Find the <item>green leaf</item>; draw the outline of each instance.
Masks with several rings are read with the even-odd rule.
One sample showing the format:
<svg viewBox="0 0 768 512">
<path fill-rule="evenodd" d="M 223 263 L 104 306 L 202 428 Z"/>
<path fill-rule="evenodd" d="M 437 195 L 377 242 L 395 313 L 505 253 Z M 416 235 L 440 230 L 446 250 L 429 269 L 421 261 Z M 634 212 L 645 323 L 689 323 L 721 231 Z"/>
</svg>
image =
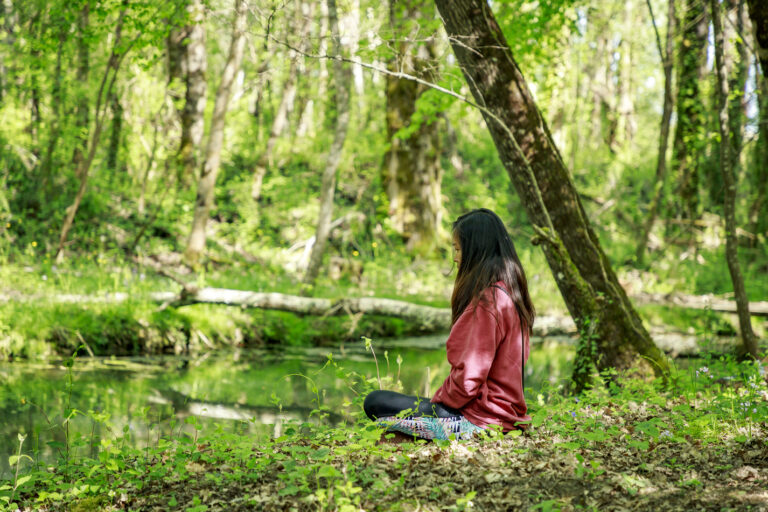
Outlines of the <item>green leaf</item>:
<svg viewBox="0 0 768 512">
<path fill-rule="evenodd" d="M 9 466 L 13 467 L 12 466 L 16 465 L 20 458 L 18 455 L 13 455 L 9 457 Z"/>
<path fill-rule="evenodd" d="M 320 477 L 332 478 L 341 476 L 341 473 L 334 467 L 330 465 L 323 465 L 318 471 L 317 476 Z"/>
<path fill-rule="evenodd" d="M 288 496 L 293 496 L 297 494 L 299 490 L 298 486 L 293 485 L 289 485 L 281 489 L 278 493 L 278 495 L 283 496 L 290 495 Z"/>
<path fill-rule="evenodd" d="M 22 477 L 21 477 L 17 480 L 16 487 L 20 487 L 32 479 L 32 475 L 26 475 Z"/>
</svg>

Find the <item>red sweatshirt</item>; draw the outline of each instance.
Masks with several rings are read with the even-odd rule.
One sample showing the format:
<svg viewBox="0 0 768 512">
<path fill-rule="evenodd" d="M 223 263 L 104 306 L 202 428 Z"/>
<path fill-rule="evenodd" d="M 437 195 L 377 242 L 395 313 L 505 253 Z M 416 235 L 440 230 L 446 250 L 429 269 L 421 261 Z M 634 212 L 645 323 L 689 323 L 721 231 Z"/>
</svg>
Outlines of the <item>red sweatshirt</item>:
<svg viewBox="0 0 768 512">
<path fill-rule="evenodd" d="M 513 301 L 504 291 L 493 286 L 484 291 L 484 299 L 477 306 L 469 305 L 453 326 L 446 342 L 447 357 L 451 367 L 450 374 L 431 400 L 460 410 L 467 420 L 480 427 L 485 427 L 491 424 L 500 425 L 505 432 L 515 428 L 515 422 L 530 420 L 522 388 L 522 364 L 523 336 L 520 320 Z M 529 357 L 528 334 L 525 334 L 525 360 Z M 497 282 L 498 286 L 504 287 L 503 282 Z"/>
</svg>

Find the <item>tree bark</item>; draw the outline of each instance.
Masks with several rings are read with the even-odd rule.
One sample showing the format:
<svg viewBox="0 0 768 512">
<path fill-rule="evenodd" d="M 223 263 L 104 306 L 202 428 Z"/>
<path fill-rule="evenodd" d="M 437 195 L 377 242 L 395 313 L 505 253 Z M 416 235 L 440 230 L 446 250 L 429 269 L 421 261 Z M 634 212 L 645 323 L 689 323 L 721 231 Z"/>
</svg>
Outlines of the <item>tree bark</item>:
<svg viewBox="0 0 768 512">
<path fill-rule="evenodd" d="M 653 194 L 646 219 L 636 251 L 636 261 L 638 265 L 642 265 L 649 236 L 657 217 L 666 178 L 666 157 L 669 137 L 670 125 L 673 103 L 672 89 L 675 19 L 675 0 L 668 0 L 667 23 L 667 29 L 665 45 L 663 50 L 650 0 L 646 0 L 656 35 L 656 40 L 659 53 L 663 66 L 665 79 L 664 86 L 663 108 L 660 129 L 656 171 Z"/>
<path fill-rule="evenodd" d="M 768 81 L 768 3 L 764 0 L 747 0 L 749 13 L 755 35 L 756 49 L 757 56 L 763 73 L 763 81 Z"/>
<path fill-rule="evenodd" d="M 729 138 L 728 86 L 727 77 L 724 60 L 724 41 L 719 0 L 710 0 L 714 33 L 715 65 L 717 76 L 718 96 L 719 100 L 720 164 L 725 186 L 724 195 L 724 208 L 726 236 L 726 258 L 734 289 L 743 344 L 747 354 L 757 360 L 757 341 L 752 329 L 748 303 L 738 257 L 738 242 L 736 234 L 736 224 L 735 205 L 737 182 L 732 166 L 733 159 L 730 153 L 732 148 Z"/>
<path fill-rule="evenodd" d="M 333 142 L 330 149 L 322 178 L 319 216 L 315 236 L 315 242 L 312 248 L 310 259 L 304 279 L 304 285 L 313 286 L 318 275 L 330 230 L 337 171 L 348 129 L 350 114 L 350 88 L 352 76 L 351 70 L 341 62 L 342 52 L 337 10 L 336 0 L 327 0 L 330 27 L 332 36 L 333 66 L 335 93 L 335 108 L 331 115 L 335 116 L 335 129 Z"/>
<path fill-rule="evenodd" d="M 395 230 L 403 236 L 409 249 L 429 250 L 437 244 L 442 215 L 441 185 L 443 172 L 440 163 L 440 136 L 438 118 L 424 119 L 416 115 L 418 99 L 427 91 L 427 87 L 412 80 L 386 75 L 386 111 L 387 133 L 390 147 L 385 154 L 382 169 L 382 181 L 389 200 L 389 216 Z M 435 43 L 430 41 L 417 44 L 410 42 L 419 37 L 416 31 L 419 27 L 413 20 L 433 19 L 434 11 L 430 3 L 422 0 L 404 2 L 390 1 L 389 9 L 391 26 L 394 36 L 391 45 L 395 50 L 395 55 L 388 65 L 389 69 L 395 72 L 405 72 L 430 81 L 435 81 Z"/>
<path fill-rule="evenodd" d="M 239 71 L 244 49 L 247 7 L 247 0 L 235 0 L 235 10 L 232 35 L 228 56 L 217 92 L 206 151 L 206 157 L 199 177 L 194 216 L 185 256 L 188 263 L 196 265 L 205 247 L 206 235 L 205 229 L 214 198 L 216 176 L 219 170 L 226 115 L 235 77 Z"/>
<path fill-rule="evenodd" d="M 759 106 L 758 121 L 758 139 L 756 143 L 755 154 L 751 179 L 752 187 L 755 193 L 749 211 L 749 230 L 754 233 L 762 236 L 763 244 L 768 236 L 768 80 L 757 76 L 758 85 L 757 96 Z"/>
<path fill-rule="evenodd" d="M 543 250 L 565 302 L 582 334 L 575 377 L 577 391 L 587 384 L 588 372 L 579 372 L 579 368 L 593 362 L 599 370 L 611 368 L 628 369 L 648 360 L 657 374 L 666 375 L 668 364 L 662 353 L 654 344 L 618 281 L 589 223 L 570 175 L 552 141 L 551 136 L 488 4 L 482 0 L 435 0 L 456 56 L 477 104 L 484 105 L 481 109 L 502 161 L 543 244 Z"/>
<path fill-rule="evenodd" d="M 682 39 L 679 47 L 677 109 L 677 122 L 674 136 L 672 166 L 677 178 L 676 195 L 681 199 L 674 216 L 681 218 L 693 219 L 698 218 L 699 192 L 699 157 L 704 148 L 703 105 L 699 85 L 704 82 L 706 59 L 706 49 L 708 29 L 706 10 L 700 0 L 685 0 L 682 22 Z"/>
<path fill-rule="evenodd" d="M 207 56 L 205 44 L 205 9 L 202 0 L 191 0 L 187 7 L 188 24 L 185 29 L 185 36 L 181 43 L 181 71 L 186 85 L 184 106 L 181 115 L 181 138 L 177 156 L 178 183 L 187 183 L 194 178 L 195 170 L 198 164 L 198 153 L 202 143 L 204 131 L 204 117 L 207 95 Z"/>
</svg>

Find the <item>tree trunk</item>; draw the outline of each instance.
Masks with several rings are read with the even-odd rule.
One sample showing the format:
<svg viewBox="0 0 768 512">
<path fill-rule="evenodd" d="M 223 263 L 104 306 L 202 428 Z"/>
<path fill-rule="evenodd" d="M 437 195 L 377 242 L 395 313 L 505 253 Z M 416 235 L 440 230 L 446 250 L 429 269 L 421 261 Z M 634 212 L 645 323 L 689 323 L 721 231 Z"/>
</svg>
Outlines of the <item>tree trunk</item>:
<svg viewBox="0 0 768 512">
<path fill-rule="evenodd" d="M 69 231 L 72 227 L 75 216 L 86 191 L 88 176 L 100 138 L 103 127 L 105 114 L 100 114 L 102 104 L 112 94 L 113 88 L 118 71 L 123 59 L 131 47 L 121 49 L 122 39 L 122 31 L 126 15 L 127 0 L 124 0 L 115 29 L 113 47 L 103 74 L 99 89 L 96 96 L 96 107 L 94 111 L 96 115 L 95 124 L 87 145 L 88 152 L 79 162 L 76 169 L 76 175 L 80 182 L 74 201 L 67 209 L 64 221 L 62 225 L 55 257 L 57 262 L 62 262 L 64 255 L 64 247 Z"/>
<path fill-rule="evenodd" d="M 676 194 L 681 202 L 674 213 L 677 218 L 698 219 L 699 169 L 699 158 L 705 145 L 704 137 L 702 96 L 698 85 L 704 82 L 706 58 L 706 50 L 708 29 L 706 11 L 702 3 L 697 0 L 686 0 L 682 20 L 682 40 L 679 46 L 677 110 L 677 122 L 674 137 L 672 167 L 677 176 Z"/>
<path fill-rule="evenodd" d="M 441 187 L 442 173 L 440 162 L 440 139 L 438 118 L 426 119 L 415 116 L 418 98 L 427 91 L 427 87 L 414 81 L 387 75 L 386 80 L 386 111 L 387 133 L 390 147 L 384 156 L 382 171 L 382 181 L 389 200 L 389 216 L 395 230 L 403 236 L 409 249 L 429 250 L 437 244 L 442 215 Z M 395 35 L 391 44 L 395 51 L 395 57 L 389 63 L 390 70 L 408 73 L 429 81 L 436 81 L 435 62 L 435 42 L 428 41 L 417 45 L 409 41 L 420 38 L 416 32 L 419 27 L 413 20 L 425 19 L 430 21 L 434 15 L 433 7 L 424 1 L 403 2 L 389 1 L 390 24 Z M 414 129 L 411 124 L 419 124 Z"/>
<path fill-rule="evenodd" d="M 11 22 L 13 7 L 9 0 L 7 6 L 4 1 L 0 1 L 0 17 L 3 21 L 2 25 L 3 35 L 1 44 L 8 45 L 8 49 L 12 48 L 12 44 L 8 44 L 12 36 Z M 8 69 L 6 66 L 6 59 L 0 59 L 0 102 L 2 102 L 5 98 L 8 79 Z"/>
<path fill-rule="evenodd" d="M 752 23 L 755 36 L 756 48 L 755 48 L 763 74 L 763 82 L 768 81 L 768 3 L 764 0 L 747 0 L 750 19 Z"/>
<path fill-rule="evenodd" d="M 204 117 L 207 94 L 207 82 L 206 78 L 207 64 L 207 57 L 205 43 L 205 7 L 202 0 L 191 0 L 187 7 L 188 24 L 184 31 L 186 36 L 182 42 L 181 59 L 181 71 L 186 85 L 184 106 L 181 115 L 181 139 L 177 155 L 177 170 L 179 183 L 187 183 L 194 178 L 195 170 L 198 164 L 198 153 L 202 143 L 204 131 Z"/>
<path fill-rule="evenodd" d="M 88 82 L 90 67 L 90 51 L 88 38 L 90 3 L 85 1 L 77 21 L 77 59 L 78 63 L 76 76 L 77 80 L 78 94 L 75 122 L 75 147 L 73 152 L 72 161 L 76 169 L 81 169 L 84 153 L 87 149 L 89 122 L 90 122 L 88 92 Z"/>
<path fill-rule="evenodd" d="M 246 0 L 235 0 L 235 10 L 231 43 L 228 56 L 217 92 L 206 151 L 206 156 L 199 178 L 194 217 L 185 256 L 188 263 L 196 265 L 205 247 L 206 235 L 205 229 L 214 198 L 216 176 L 219 170 L 224 131 L 225 119 L 235 77 L 239 71 L 245 43 L 245 36 L 247 5 Z"/>
<path fill-rule="evenodd" d="M 632 143 L 637 127 L 634 111 L 632 73 L 632 40 L 630 36 L 632 32 L 632 24 L 637 22 L 634 2 L 630 0 L 625 0 L 623 10 L 622 39 L 618 50 L 620 54 L 618 79 L 618 93 L 619 99 L 617 107 L 617 136 L 623 144 Z"/>
<path fill-rule="evenodd" d="M 768 81 L 758 75 L 756 80 L 758 85 L 757 97 L 759 106 L 758 121 L 758 139 L 756 144 L 751 183 L 755 193 L 749 211 L 749 230 L 758 235 L 758 241 L 762 235 L 763 244 L 768 236 Z"/>
<path fill-rule="evenodd" d="M 661 58 L 665 76 L 664 89 L 663 108 L 659 136 L 659 141 L 656 172 L 653 193 L 647 216 L 636 251 L 636 261 L 638 265 L 642 265 L 649 236 L 657 217 L 666 178 L 666 158 L 669 136 L 671 116 L 673 105 L 672 91 L 675 19 L 675 0 L 668 0 L 667 25 L 665 48 L 662 48 L 650 0 L 646 0 L 656 35 L 657 47 Z"/>
<path fill-rule="evenodd" d="M 455 54 L 474 97 L 482 112 L 503 163 L 539 236 L 546 257 L 565 302 L 582 334 L 575 375 L 577 391 L 586 385 L 589 374 L 583 370 L 592 361 L 600 371 L 609 368 L 629 369 L 648 360 L 657 374 L 666 375 L 669 366 L 662 353 L 654 344 L 617 279 L 589 223 L 570 175 L 553 143 L 548 129 L 487 3 L 483 0 L 436 0 Z"/>
<path fill-rule="evenodd" d="M 52 178 L 54 152 L 61 134 L 63 97 L 62 76 L 62 58 L 67 35 L 67 30 L 61 29 L 59 36 L 56 61 L 53 79 L 53 85 L 51 95 L 52 117 L 47 147 L 41 164 L 42 184 L 41 191 L 46 194 L 50 193 L 49 185 Z"/>
<path fill-rule="evenodd" d="M 264 178 L 271 165 L 275 146 L 280 137 L 288 126 L 289 117 L 294 108 L 297 91 L 297 81 L 299 73 L 299 59 L 303 57 L 295 51 L 290 62 L 288 75 L 282 86 L 282 93 L 281 100 L 274 118 L 267 143 L 256 164 L 252 183 L 251 196 L 254 201 L 258 201 L 260 197 Z M 302 11 L 304 3 L 300 2 L 295 5 L 295 21 L 298 27 L 298 46 L 300 50 L 304 50 L 311 23 L 311 11 L 306 17 Z"/>
<path fill-rule="evenodd" d="M 327 0 L 329 21 L 332 37 L 332 49 L 334 58 L 333 67 L 335 94 L 335 106 L 331 115 L 335 116 L 335 129 L 333 142 L 330 149 L 322 178 L 319 216 L 315 236 L 315 242 L 312 248 L 309 264 L 304 279 L 304 284 L 312 287 L 318 275 L 330 229 L 336 178 L 336 172 L 340 161 L 349 123 L 350 111 L 350 88 L 352 76 L 351 71 L 340 59 L 342 55 L 336 0 Z"/>
<path fill-rule="evenodd" d="M 725 40 L 733 41 L 734 47 L 731 57 L 736 59 L 729 71 L 728 87 L 731 95 L 729 99 L 729 118 L 732 167 L 736 176 L 740 174 L 737 170 L 740 166 L 740 158 L 743 141 L 746 98 L 746 85 L 750 60 L 748 49 L 745 42 L 742 38 L 748 33 L 748 20 L 746 11 L 745 0 L 729 0 L 726 4 L 733 13 L 734 19 L 727 24 L 729 28 L 728 33 L 731 37 L 724 36 Z M 724 55 L 728 48 L 723 48 Z"/>
<path fill-rule="evenodd" d="M 110 109 L 112 113 L 112 121 L 110 138 L 107 150 L 107 154 L 106 163 L 107 169 L 110 173 L 110 181 L 117 175 L 118 159 L 121 143 L 123 120 L 123 108 L 116 91 L 113 90 L 110 99 Z"/>
<path fill-rule="evenodd" d="M 731 146 L 729 139 L 728 90 L 727 76 L 724 60 L 724 40 L 721 19 L 720 6 L 718 0 L 710 0 L 714 33 L 715 63 L 717 78 L 719 105 L 720 157 L 720 165 L 725 186 L 724 195 L 724 211 L 726 228 L 726 258 L 734 289 L 742 338 L 745 352 L 757 360 L 757 341 L 752 329 L 749 308 L 738 258 L 738 242 L 736 234 L 736 226 L 735 205 L 737 184 L 736 177 L 731 165 L 733 160 L 730 154 Z"/>
<path fill-rule="evenodd" d="M 32 143 L 32 152 L 36 158 L 39 156 L 39 131 L 41 123 L 40 99 L 41 101 L 40 78 L 44 73 L 40 48 L 36 45 L 30 45 L 30 52 L 31 62 L 29 66 L 30 114 L 30 120 L 27 130 L 30 136 Z M 30 21 L 30 34 L 38 38 L 42 37 L 43 31 L 41 18 L 44 7 L 41 6 L 39 10 L 35 12 Z"/>
</svg>

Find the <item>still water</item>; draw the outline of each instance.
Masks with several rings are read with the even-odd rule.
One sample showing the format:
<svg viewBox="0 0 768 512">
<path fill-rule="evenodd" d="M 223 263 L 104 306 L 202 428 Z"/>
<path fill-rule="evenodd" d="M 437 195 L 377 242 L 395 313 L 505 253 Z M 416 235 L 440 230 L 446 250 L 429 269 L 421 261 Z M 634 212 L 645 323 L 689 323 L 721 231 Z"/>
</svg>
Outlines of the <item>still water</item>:
<svg viewBox="0 0 768 512">
<path fill-rule="evenodd" d="M 77 358 L 70 368 L 65 360 L 47 364 L 21 363 L 0 363 L 0 479 L 9 477 L 8 456 L 19 451 L 18 434 L 26 435 L 22 450 L 36 461 L 53 464 L 70 447 L 70 456 L 95 456 L 102 439 L 114 439 L 127 431 L 136 447 L 148 445 L 161 436 L 195 431 L 191 422 L 196 422 L 203 433 L 208 429 L 221 428 L 247 435 L 279 434 L 285 421 L 293 419 L 306 420 L 318 405 L 327 406 L 331 412 L 330 421 L 351 421 L 359 406 L 354 400 L 365 387 L 365 380 L 378 389 L 377 367 L 372 354 L 361 343 L 319 348 L 280 347 L 272 350 L 258 349 L 213 352 L 194 357 L 164 356 L 133 358 Z M 385 388 L 393 388 L 392 382 L 401 381 L 403 392 L 425 396 L 437 389 L 449 372 L 443 344 L 447 335 L 387 340 L 374 343 L 379 375 Z M 532 339 L 531 357 L 526 367 L 526 388 L 529 397 L 548 382 L 555 384 L 569 377 L 574 347 L 568 339 Z"/>
</svg>

